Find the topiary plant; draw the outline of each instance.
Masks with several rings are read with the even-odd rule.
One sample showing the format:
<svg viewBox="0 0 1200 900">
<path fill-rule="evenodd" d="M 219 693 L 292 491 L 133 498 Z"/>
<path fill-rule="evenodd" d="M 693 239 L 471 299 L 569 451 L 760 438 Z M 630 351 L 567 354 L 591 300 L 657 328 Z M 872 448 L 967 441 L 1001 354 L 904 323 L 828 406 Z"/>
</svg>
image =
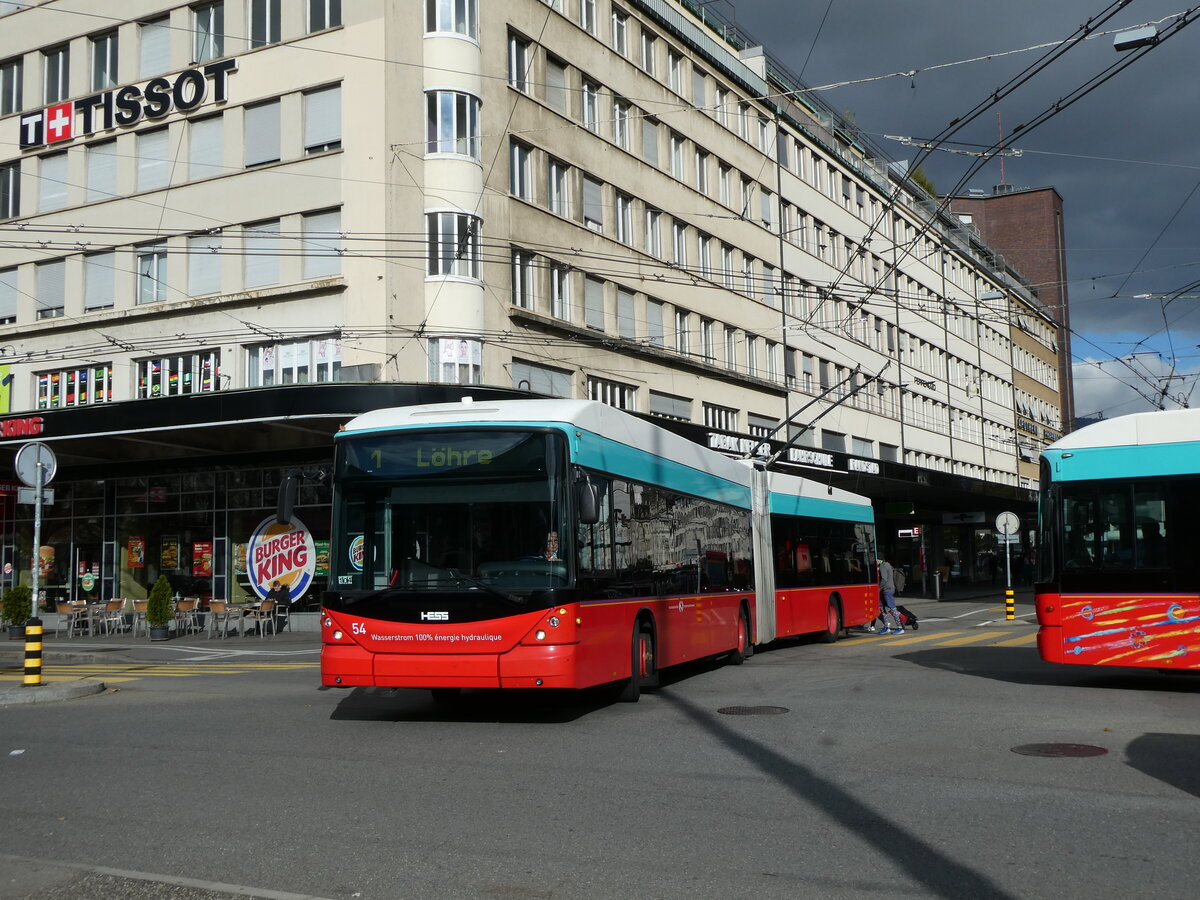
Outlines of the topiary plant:
<svg viewBox="0 0 1200 900">
<path fill-rule="evenodd" d="M 2 598 L 3 602 L 2 620 L 15 625 L 23 625 L 29 618 L 31 614 L 31 601 L 32 595 L 31 588 L 27 585 L 20 584 L 5 588 Z"/>
<path fill-rule="evenodd" d="M 146 623 L 153 628 L 168 625 L 174 617 L 174 611 L 172 603 L 172 591 L 170 583 L 165 575 L 160 575 L 149 593 L 146 611 Z"/>
</svg>

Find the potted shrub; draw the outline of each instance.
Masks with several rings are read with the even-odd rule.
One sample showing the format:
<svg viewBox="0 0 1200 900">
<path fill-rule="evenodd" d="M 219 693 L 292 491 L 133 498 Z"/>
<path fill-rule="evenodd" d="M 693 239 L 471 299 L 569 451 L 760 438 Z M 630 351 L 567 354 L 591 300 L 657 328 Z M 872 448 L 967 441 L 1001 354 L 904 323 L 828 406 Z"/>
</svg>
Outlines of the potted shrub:
<svg viewBox="0 0 1200 900">
<path fill-rule="evenodd" d="M 170 583 L 165 575 L 161 575 L 157 580 L 149 593 L 146 610 L 146 619 L 151 640 L 167 640 L 169 636 L 169 625 L 174 617 L 174 609 L 172 603 L 172 591 Z"/>
<path fill-rule="evenodd" d="M 9 639 L 23 640 L 25 624 L 31 614 L 31 587 L 22 584 L 8 587 L 4 590 L 2 598 L 3 604 L 2 620 L 8 623 Z"/>
</svg>

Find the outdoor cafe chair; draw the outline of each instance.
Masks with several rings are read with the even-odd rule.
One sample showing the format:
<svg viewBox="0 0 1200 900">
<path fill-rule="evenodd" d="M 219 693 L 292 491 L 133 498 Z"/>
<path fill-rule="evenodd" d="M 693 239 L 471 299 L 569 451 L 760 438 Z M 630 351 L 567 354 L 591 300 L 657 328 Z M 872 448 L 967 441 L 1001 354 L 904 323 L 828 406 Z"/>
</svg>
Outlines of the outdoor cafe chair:
<svg viewBox="0 0 1200 900">
<path fill-rule="evenodd" d="M 111 634 L 124 629 L 124 616 L 125 598 L 113 598 L 106 603 L 104 609 L 100 611 L 97 623 L 106 633 Z"/>
<path fill-rule="evenodd" d="M 199 629 L 197 614 L 199 599 L 195 597 L 187 597 L 176 601 L 175 610 L 176 634 L 182 634 Z"/>
<path fill-rule="evenodd" d="M 240 609 L 233 608 L 227 601 L 214 599 L 209 602 L 209 625 L 208 634 L 210 638 L 215 631 L 223 638 L 227 636 L 229 625 L 232 624 L 236 629 L 240 628 L 240 624 L 242 616 Z"/>
<path fill-rule="evenodd" d="M 132 632 L 134 637 L 138 634 L 139 627 L 145 630 L 149 638 L 149 628 L 146 620 L 148 600 L 144 599 L 139 600 L 135 599 L 133 602 L 133 625 Z"/>
<path fill-rule="evenodd" d="M 72 638 L 77 628 L 88 626 L 88 615 L 85 607 L 80 607 L 64 601 L 60 601 L 55 604 L 58 615 L 58 623 L 55 630 L 56 637 L 65 626 L 68 638 Z"/>
<path fill-rule="evenodd" d="M 275 623 L 274 614 L 275 600 L 265 600 L 256 608 L 251 608 L 245 612 L 244 617 L 245 622 L 256 621 L 260 639 L 265 637 L 267 624 L 271 623 L 273 635 L 275 630 Z M 243 629 L 243 637 L 246 630 Z"/>
</svg>

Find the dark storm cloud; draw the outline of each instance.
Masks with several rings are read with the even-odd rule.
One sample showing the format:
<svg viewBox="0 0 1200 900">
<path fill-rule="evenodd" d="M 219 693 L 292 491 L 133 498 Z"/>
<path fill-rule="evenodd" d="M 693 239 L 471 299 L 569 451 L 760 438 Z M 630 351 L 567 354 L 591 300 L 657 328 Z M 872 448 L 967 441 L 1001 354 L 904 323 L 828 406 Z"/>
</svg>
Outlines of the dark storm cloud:
<svg viewBox="0 0 1200 900">
<path fill-rule="evenodd" d="M 1065 203 L 1072 324 L 1078 334 L 1075 355 L 1093 360 L 1152 349 L 1167 361 L 1154 373 L 1196 369 L 1200 339 L 1200 300 L 1180 299 L 1167 304 L 1167 329 L 1160 300 L 1134 299 L 1136 294 L 1200 293 L 1200 154 L 1196 153 L 1200 97 L 1195 61 L 1200 40 L 1200 22 L 1185 29 L 1035 131 L 1013 135 L 1012 131 L 1120 59 L 1110 35 L 1087 40 L 952 139 L 986 145 L 998 140 L 998 109 L 1008 145 L 1024 152 L 1004 162 L 1006 183 L 1019 187 L 1055 186 Z M 838 112 L 851 112 L 858 126 L 895 159 L 911 159 L 917 152 L 885 136 L 931 138 L 1046 51 L 1038 50 L 943 68 L 941 64 L 1059 41 L 1109 6 L 1101 0 L 1010 0 L 992 4 L 947 0 L 902 4 L 887 0 L 732 0 L 719 0 L 708 7 L 761 39 L 769 51 L 812 87 L 918 69 L 916 76 L 884 79 L 820 92 L 821 100 Z M 1102 387 L 1119 375 L 1135 381 L 1122 366 L 1088 366 L 1076 389 L 1079 410 L 1100 408 L 1105 398 L 1123 398 L 1122 411 L 1128 411 L 1128 389 Z M 1183 12 L 1186 2 L 1135 0 L 1101 28 L 1106 31 L 1132 27 Z M 938 151 L 923 163 L 938 190 L 952 189 L 969 167 L 972 158 Z M 1000 181 L 1000 163 L 992 161 L 965 186 L 987 190 Z"/>
</svg>

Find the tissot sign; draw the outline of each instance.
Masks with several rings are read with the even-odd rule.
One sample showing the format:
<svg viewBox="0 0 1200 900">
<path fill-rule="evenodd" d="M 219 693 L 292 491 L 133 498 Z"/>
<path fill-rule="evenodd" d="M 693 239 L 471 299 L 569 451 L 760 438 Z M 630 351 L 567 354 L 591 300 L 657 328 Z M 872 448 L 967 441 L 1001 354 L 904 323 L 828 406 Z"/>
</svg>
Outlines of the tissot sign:
<svg viewBox="0 0 1200 900">
<path fill-rule="evenodd" d="M 227 78 L 237 70 L 237 61 L 231 59 L 185 70 L 174 76 L 153 78 L 142 86 L 131 85 L 60 103 L 20 116 L 20 145 L 22 150 L 37 149 L 120 127 L 132 125 L 143 119 L 161 119 L 174 110 L 186 112 L 201 106 L 211 97 L 214 104 L 227 100 Z"/>
</svg>

